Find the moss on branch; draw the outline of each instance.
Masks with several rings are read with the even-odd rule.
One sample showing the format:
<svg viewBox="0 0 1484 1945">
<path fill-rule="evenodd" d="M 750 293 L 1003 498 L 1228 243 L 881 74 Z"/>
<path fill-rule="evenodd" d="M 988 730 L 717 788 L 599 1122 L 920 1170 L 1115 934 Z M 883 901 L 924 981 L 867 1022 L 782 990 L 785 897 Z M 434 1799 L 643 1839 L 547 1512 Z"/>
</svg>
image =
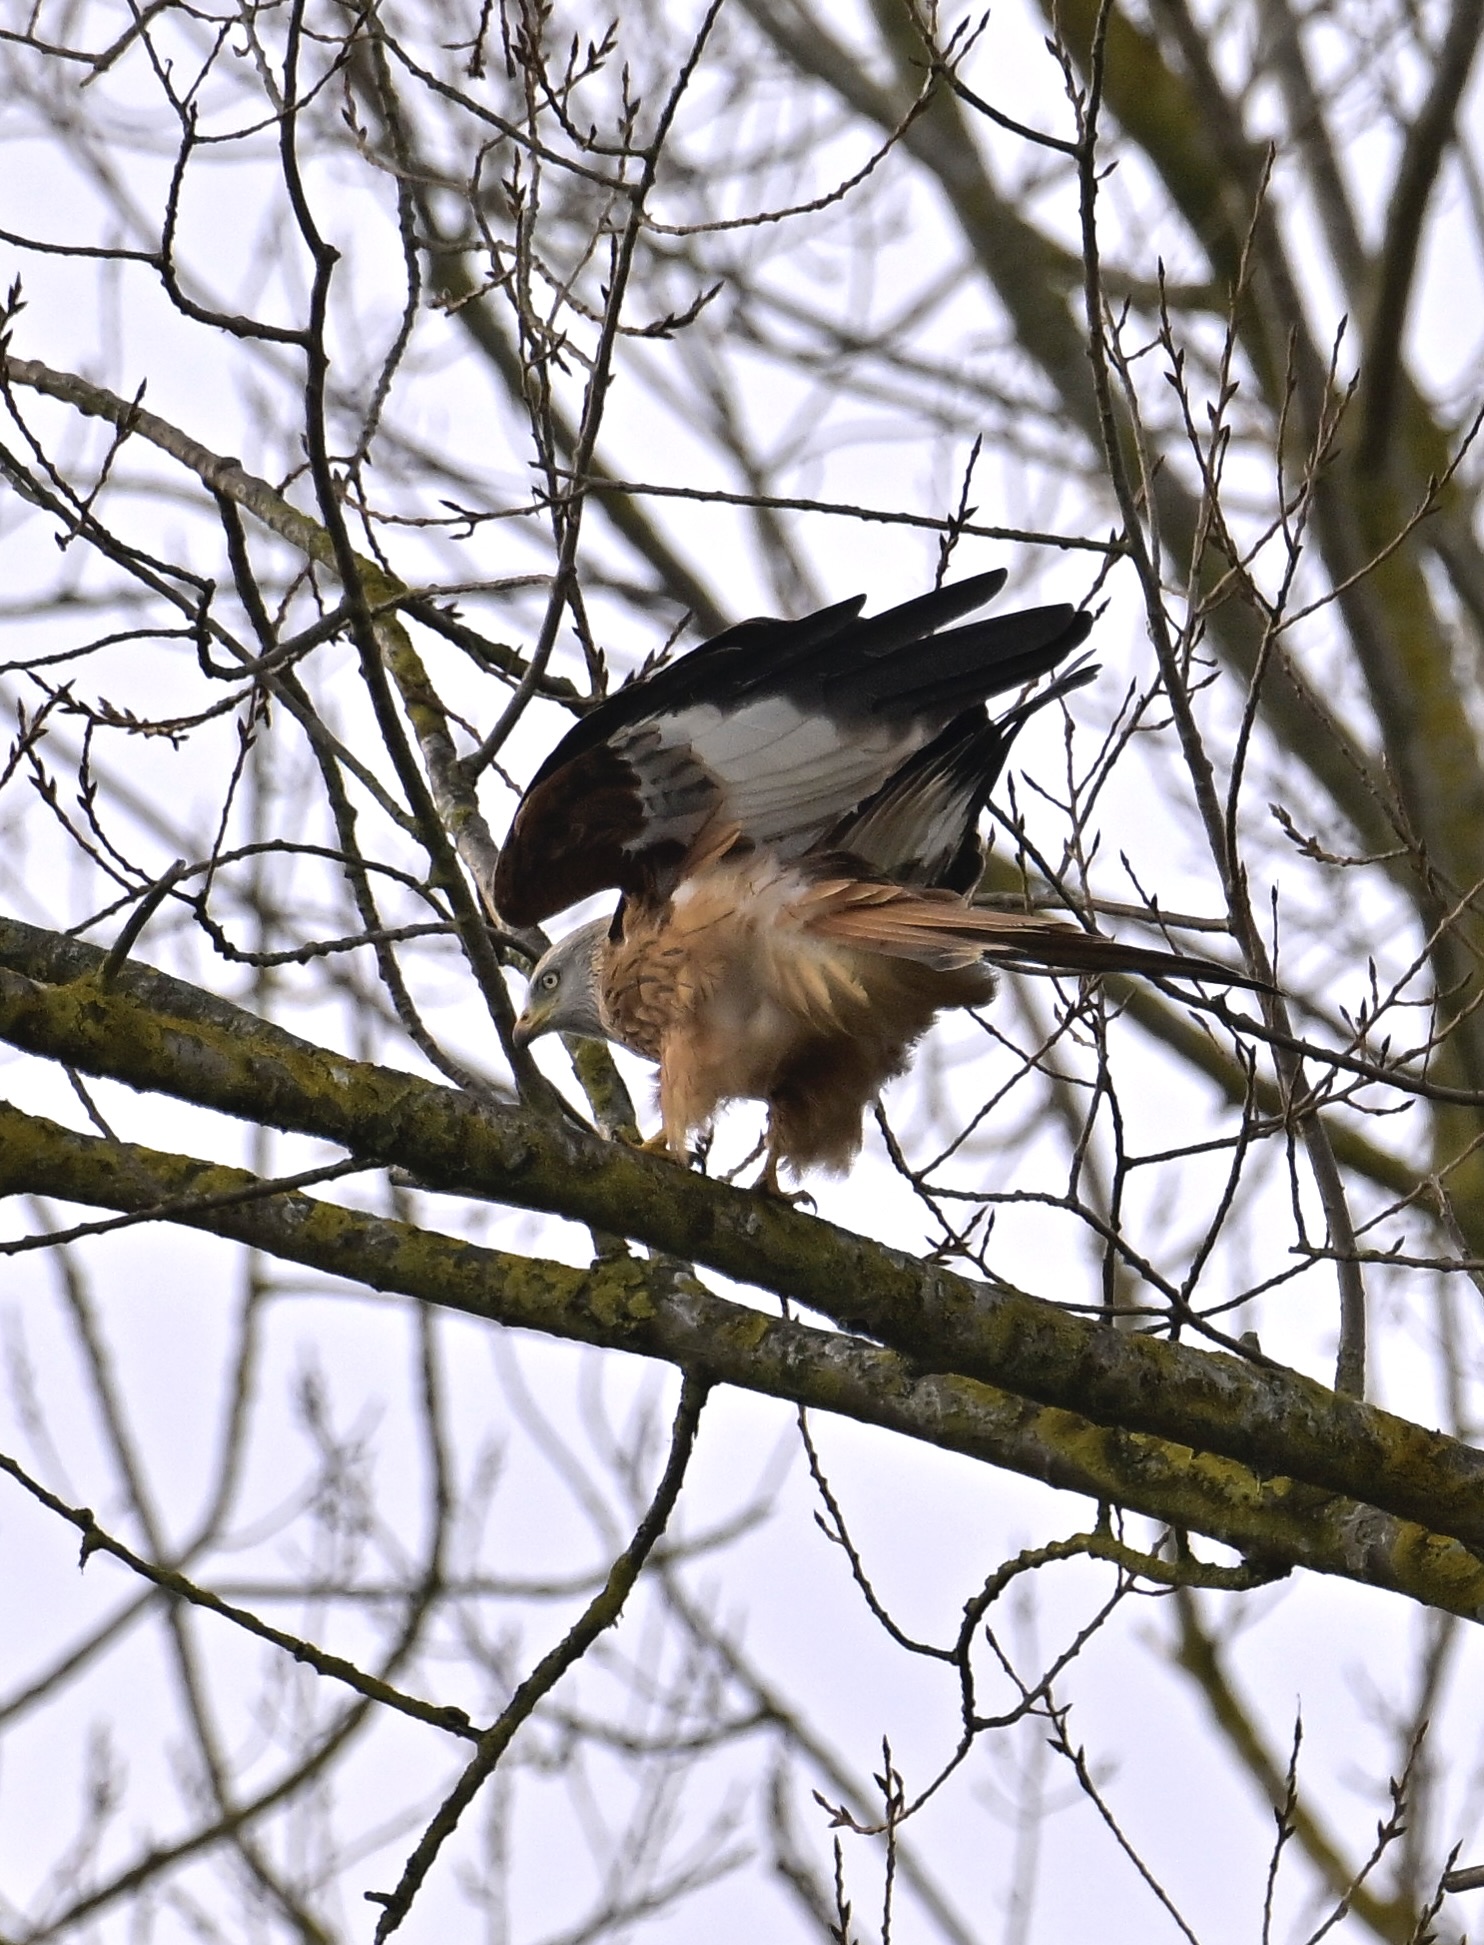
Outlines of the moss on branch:
<svg viewBox="0 0 1484 1945">
<path fill-rule="evenodd" d="M 1349 1497 L 1474 1547 L 1484 1547 L 1484 1453 L 1280 1368 L 1119 1332 L 997 1283 L 975 1283 L 766 1199 L 724 1186 L 558 1121 L 484 1105 L 441 1085 L 324 1050 L 165 976 L 127 964 L 107 991 L 94 978 L 102 953 L 7 920 L 0 923 L 0 1037 L 34 1054 L 231 1115 L 319 1138 L 373 1163 L 399 1166 L 427 1186 L 562 1215 L 791 1298 L 910 1357 L 916 1370 L 973 1378 L 1094 1421 L 1112 1440 L 1143 1433 L 1232 1459 L 1259 1477 L 1279 1475 Z M 20 1187 L 13 1155 L 1 1154 L 0 1186 Z"/>
<path fill-rule="evenodd" d="M 1298 1565 L 1396 1592 L 1470 1619 L 1484 1618 L 1484 1565 L 1460 1542 L 1354 1501 L 1284 1478 L 1263 1479 L 1235 1461 L 1031 1401 L 969 1377 L 918 1369 L 910 1358 L 881 1345 L 764 1314 L 716 1296 L 674 1262 L 606 1256 L 584 1269 L 508 1253 L 267 1185 L 241 1170 L 71 1131 L 13 1108 L 0 1107 L 0 1191 L 33 1193 L 172 1220 L 378 1290 L 402 1294 L 489 1321 L 661 1359 L 709 1379 L 856 1419 L 1207 1535 L 1272 1573 Z"/>
</svg>

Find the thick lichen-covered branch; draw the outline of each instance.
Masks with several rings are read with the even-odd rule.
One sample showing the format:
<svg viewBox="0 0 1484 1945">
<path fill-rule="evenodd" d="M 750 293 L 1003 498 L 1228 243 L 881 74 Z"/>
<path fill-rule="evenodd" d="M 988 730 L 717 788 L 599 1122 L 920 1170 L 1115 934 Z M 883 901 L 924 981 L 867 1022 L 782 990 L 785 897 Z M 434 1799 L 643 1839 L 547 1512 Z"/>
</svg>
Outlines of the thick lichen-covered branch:
<svg viewBox="0 0 1484 1945">
<path fill-rule="evenodd" d="M 1275 1574 L 1295 1565 L 1360 1581 L 1472 1619 L 1484 1618 L 1484 1564 L 1456 1539 L 1281 1476 L 1264 1479 L 1235 1461 L 1031 1401 L 970 1377 L 922 1369 L 916 1360 L 857 1336 L 828 1332 L 721 1299 L 675 1262 L 609 1255 L 582 1269 L 486 1248 L 441 1233 L 272 1188 L 241 1170 L 71 1131 L 43 1119 L 0 1107 L 0 1192 L 28 1192 L 171 1220 L 382 1291 L 396 1292 L 485 1320 L 662 1359 L 706 1378 L 855 1419 L 1207 1535 Z"/>
<path fill-rule="evenodd" d="M 559 1214 L 797 1300 L 910 1356 L 918 1369 L 975 1378 L 1125 1432 L 1145 1432 L 1346 1495 L 1475 1546 L 1484 1546 L 1484 1453 L 1332 1391 L 1293 1371 L 1118 1332 L 998 1283 L 973 1282 L 755 1195 L 727 1187 L 565 1124 L 483 1104 L 425 1080 L 326 1051 L 162 975 L 126 965 L 106 991 L 95 978 L 101 952 L 8 921 L 0 926 L 0 1037 L 34 1054 L 238 1117 L 320 1138 L 366 1160 L 400 1167 L 430 1187 Z"/>
</svg>

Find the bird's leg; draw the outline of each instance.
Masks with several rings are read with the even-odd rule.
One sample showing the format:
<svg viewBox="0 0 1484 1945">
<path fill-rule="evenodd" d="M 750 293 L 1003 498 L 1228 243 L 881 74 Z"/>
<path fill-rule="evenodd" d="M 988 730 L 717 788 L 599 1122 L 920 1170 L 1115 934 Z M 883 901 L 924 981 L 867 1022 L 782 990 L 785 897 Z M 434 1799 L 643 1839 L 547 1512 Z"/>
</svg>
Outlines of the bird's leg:
<svg viewBox="0 0 1484 1945">
<path fill-rule="evenodd" d="M 684 1062 L 676 1059 L 673 1041 L 667 1039 L 661 1051 L 659 1082 L 660 1131 L 647 1146 L 664 1153 L 684 1168 L 694 1166 L 700 1157 L 690 1147 L 688 1137 L 693 1128 L 701 1128 L 707 1120 L 706 1103 L 697 1099 L 694 1093 L 683 1084 L 687 1070 Z"/>
</svg>

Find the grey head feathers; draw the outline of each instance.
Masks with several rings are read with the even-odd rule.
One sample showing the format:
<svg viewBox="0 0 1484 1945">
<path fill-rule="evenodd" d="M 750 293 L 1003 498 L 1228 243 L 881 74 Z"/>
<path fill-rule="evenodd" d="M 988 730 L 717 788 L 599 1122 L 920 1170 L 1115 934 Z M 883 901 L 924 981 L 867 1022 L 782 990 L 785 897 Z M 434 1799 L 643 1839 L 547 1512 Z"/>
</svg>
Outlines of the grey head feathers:
<svg viewBox="0 0 1484 1945">
<path fill-rule="evenodd" d="M 597 1038 L 607 1037 L 600 1006 L 600 960 L 611 922 L 605 917 L 578 928 L 548 949 L 531 972 L 526 1006 L 515 1026 L 516 1041 L 523 1045 L 543 1034 L 556 1031 Z"/>
</svg>

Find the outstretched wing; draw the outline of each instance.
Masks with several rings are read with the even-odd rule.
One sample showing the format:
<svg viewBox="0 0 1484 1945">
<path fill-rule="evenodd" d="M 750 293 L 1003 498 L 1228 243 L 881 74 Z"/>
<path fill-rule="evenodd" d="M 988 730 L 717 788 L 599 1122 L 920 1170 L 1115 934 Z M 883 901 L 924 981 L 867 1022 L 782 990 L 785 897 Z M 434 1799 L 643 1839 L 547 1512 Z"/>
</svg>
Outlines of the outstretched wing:
<svg viewBox="0 0 1484 1945">
<path fill-rule="evenodd" d="M 955 751 L 987 725 L 979 704 L 1048 672 L 1086 637 L 1092 618 L 1063 604 L 947 627 L 991 599 L 1005 579 L 998 571 L 945 587 L 877 617 L 860 619 L 860 598 L 797 621 L 756 620 L 742 623 L 649 678 L 617 691 L 573 728 L 543 765 L 518 807 L 494 882 L 496 906 L 508 923 L 527 926 L 609 886 L 635 893 L 665 891 L 701 831 L 719 822 L 790 859 L 830 841 L 915 758 L 956 723 Z M 892 845 L 910 848 L 914 798 L 899 793 L 892 812 Z M 973 794 L 960 787 L 949 795 L 962 807 Z M 963 846 L 961 821 L 951 851 Z"/>
<path fill-rule="evenodd" d="M 1072 669 L 1019 707 L 992 721 L 981 706 L 961 714 L 889 778 L 881 789 L 842 819 L 818 846 L 899 885 L 941 887 L 960 892 L 972 891 L 983 872 L 983 852 L 977 832 L 978 820 L 1001 773 L 1017 733 L 1043 707 L 1088 684 L 1099 672 L 1096 665 L 1087 664 Z"/>
</svg>

